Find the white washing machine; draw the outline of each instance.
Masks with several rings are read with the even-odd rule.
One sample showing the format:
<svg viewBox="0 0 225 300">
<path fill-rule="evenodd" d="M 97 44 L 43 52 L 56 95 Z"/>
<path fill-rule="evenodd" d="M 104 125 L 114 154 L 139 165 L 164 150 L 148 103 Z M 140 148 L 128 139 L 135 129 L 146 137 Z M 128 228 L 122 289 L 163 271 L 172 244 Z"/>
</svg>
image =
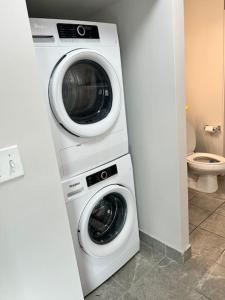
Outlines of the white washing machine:
<svg viewBox="0 0 225 300">
<path fill-rule="evenodd" d="M 120 51 L 116 25 L 100 23 L 46 19 L 35 19 L 31 18 L 30 23 L 42 81 L 44 95 L 49 113 L 59 167 L 62 179 L 67 179 L 108 162 L 128 153 L 128 141 L 121 66 Z"/>
<path fill-rule="evenodd" d="M 79 269 L 84 294 L 85 296 L 105 281 L 119 269 L 132 257 L 139 251 L 139 238 L 135 194 L 132 165 L 130 155 L 126 155 L 121 158 L 68 180 L 64 181 L 63 185 L 70 224 L 73 241 Z"/>
</svg>

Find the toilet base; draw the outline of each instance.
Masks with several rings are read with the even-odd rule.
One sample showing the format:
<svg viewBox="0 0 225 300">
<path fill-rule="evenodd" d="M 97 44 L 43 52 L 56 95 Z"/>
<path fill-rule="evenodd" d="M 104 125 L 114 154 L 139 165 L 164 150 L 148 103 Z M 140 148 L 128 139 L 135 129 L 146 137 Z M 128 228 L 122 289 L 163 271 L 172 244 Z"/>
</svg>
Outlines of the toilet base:
<svg viewBox="0 0 225 300">
<path fill-rule="evenodd" d="M 194 178 L 189 178 L 189 182 L 188 183 L 189 187 L 195 190 L 206 193 L 213 193 L 217 191 L 218 189 L 218 184 L 217 175 L 202 175 L 198 176 L 197 180 L 192 179 Z"/>
</svg>

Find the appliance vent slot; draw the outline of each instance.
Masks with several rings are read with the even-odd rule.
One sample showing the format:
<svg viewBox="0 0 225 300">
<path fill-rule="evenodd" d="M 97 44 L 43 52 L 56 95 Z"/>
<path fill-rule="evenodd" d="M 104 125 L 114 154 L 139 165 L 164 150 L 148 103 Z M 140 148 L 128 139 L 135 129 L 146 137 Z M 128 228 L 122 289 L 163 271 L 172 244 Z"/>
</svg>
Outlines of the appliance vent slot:
<svg viewBox="0 0 225 300">
<path fill-rule="evenodd" d="M 52 35 L 32 35 L 33 39 L 34 42 L 41 43 L 51 43 L 55 42 L 54 36 Z"/>
</svg>

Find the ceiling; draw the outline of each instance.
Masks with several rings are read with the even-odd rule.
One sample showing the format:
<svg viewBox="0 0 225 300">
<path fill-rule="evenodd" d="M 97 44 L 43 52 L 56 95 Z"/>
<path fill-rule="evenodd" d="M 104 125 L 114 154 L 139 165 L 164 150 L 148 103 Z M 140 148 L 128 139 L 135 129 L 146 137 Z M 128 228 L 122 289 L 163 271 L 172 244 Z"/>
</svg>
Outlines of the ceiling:
<svg viewBox="0 0 225 300">
<path fill-rule="evenodd" d="M 117 0 L 26 0 L 27 4 L 28 12 L 30 17 L 54 18 L 63 19 L 74 19 L 81 20 L 97 11 L 106 6 L 110 5 L 110 4 L 119 1 Z"/>
</svg>

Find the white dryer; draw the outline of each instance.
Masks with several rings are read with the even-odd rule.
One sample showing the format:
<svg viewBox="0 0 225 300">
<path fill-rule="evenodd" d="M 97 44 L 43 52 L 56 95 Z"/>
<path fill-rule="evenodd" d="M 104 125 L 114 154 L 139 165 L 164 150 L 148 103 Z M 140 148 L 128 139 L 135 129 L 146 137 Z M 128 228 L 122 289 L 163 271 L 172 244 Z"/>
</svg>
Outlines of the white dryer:
<svg viewBox="0 0 225 300">
<path fill-rule="evenodd" d="M 105 281 L 119 269 L 132 257 L 139 251 L 139 238 L 135 195 L 132 166 L 129 154 L 112 162 L 63 182 L 64 191 L 74 246 L 78 264 L 84 295 L 89 293 Z"/>
<path fill-rule="evenodd" d="M 46 19 L 32 19 L 30 21 L 33 39 L 40 68 L 40 75 L 42 82 L 44 95 L 49 113 L 61 177 L 65 179 L 92 169 L 128 153 L 128 141 L 125 108 L 119 44 L 116 25 L 100 23 Z"/>
</svg>

